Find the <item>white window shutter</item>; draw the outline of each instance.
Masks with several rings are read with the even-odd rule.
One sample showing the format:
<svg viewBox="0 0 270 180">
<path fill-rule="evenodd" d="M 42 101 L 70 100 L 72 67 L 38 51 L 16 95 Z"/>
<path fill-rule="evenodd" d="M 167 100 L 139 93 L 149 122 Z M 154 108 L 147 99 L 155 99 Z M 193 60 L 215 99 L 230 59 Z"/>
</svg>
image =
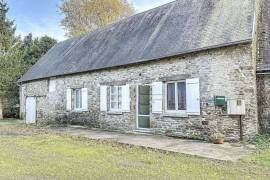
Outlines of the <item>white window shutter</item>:
<svg viewBox="0 0 270 180">
<path fill-rule="evenodd" d="M 67 89 L 66 94 L 66 109 L 67 111 L 71 111 L 72 109 L 72 102 L 71 104 L 72 100 L 72 90 L 71 89 Z"/>
<path fill-rule="evenodd" d="M 84 111 L 88 111 L 88 89 L 87 88 L 83 88 L 82 91 L 82 110 Z"/>
<path fill-rule="evenodd" d="M 122 111 L 125 112 L 130 112 L 130 86 L 128 85 L 124 85 L 126 86 L 122 86 Z"/>
<path fill-rule="evenodd" d="M 187 79 L 186 82 L 186 91 L 187 109 L 187 114 L 190 115 L 200 115 L 200 86 L 199 79 L 197 78 L 195 79 Z"/>
<path fill-rule="evenodd" d="M 163 83 L 161 82 L 156 82 L 152 83 L 152 112 L 155 113 L 162 113 L 163 111 Z"/>
<path fill-rule="evenodd" d="M 100 86 L 100 111 L 105 111 L 106 113 L 107 109 L 107 86 Z"/>
</svg>

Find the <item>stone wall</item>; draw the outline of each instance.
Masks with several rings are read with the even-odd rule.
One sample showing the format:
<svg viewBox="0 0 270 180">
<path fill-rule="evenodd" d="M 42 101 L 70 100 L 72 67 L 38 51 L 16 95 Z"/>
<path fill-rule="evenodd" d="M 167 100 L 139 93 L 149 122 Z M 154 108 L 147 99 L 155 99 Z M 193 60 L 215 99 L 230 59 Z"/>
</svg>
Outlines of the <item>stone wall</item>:
<svg viewBox="0 0 270 180">
<path fill-rule="evenodd" d="M 69 76 L 65 76 L 56 78 L 57 85 L 55 93 L 48 93 L 48 81 L 44 80 L 23 84 L 21 88 L 21 103 L 21 113 L 25 114 L 25 96 L 37 96 L 38 122 L 40 124 L 56 123 L 60 124 L 71 123 L 87 125 L 91 127 L 98 127 L 111 130 L 118 130 L 126 132 L 131 132 L 136 130 L 136 86 L 139 82 L 142 84 L 161 81 L 162 79 L 174 76 L 184 76 L 188 75 L 191 78 L 200 78 L 201 104 L 201 116 L 190 116 L 185 118 L 173 117 L 169 117 L 162 114 L 151 114 L 151 127 L 156 134 L 190 138 L 203 139 L 208 136 L 211 132 L 218 131 L 226 134 L 227 140 L 238 140 L 240 135 L 239 118 L 226 115 L 226 109 L 220 108 L 214 106 L 214 95 L 222 95 L 232 99 L 243 97 L 246 103 L 247 113 L 243 121 L 244 138 L 251 138 L 255 136 L 258 131 L 256 84 L 256 63 L 252 56 L 251 44 L 246 45 L 242 45 L 217 49 L 156 61 L 135 65 Z M 120 114 L 100 113 L 99 108 L 99 88 L 100 84 L 112 84 L 116 83 L 130 84 L 131 106 L 131 112 Z M 65 112 L 66 88 L 84 88 L 88 88 L 89 106 L 89 111 L 83 113 L 69 112 Z"/>
<path fill-rule="evenodd" d="M 258 91 L 258 98 L 259 116 L 259 121 L 260 129 L 262 133 L 270 133 L 270 76 L 268 75 L 261 75 L 257 77 Z"/>
<path fill-rule="evenodd" d="M 270 32 L 270 2 L 267 0 L 258 0 L 257 13 L 258 20 L 257 23 L 256 49 L 257 68 L 258 72 L 257 76 L 258 94 L 258 103 L 259 121 L 260 129 L 262 133 L 270 133 L 270 91 L 269 93 L 270 87 Z"/>
</svg>

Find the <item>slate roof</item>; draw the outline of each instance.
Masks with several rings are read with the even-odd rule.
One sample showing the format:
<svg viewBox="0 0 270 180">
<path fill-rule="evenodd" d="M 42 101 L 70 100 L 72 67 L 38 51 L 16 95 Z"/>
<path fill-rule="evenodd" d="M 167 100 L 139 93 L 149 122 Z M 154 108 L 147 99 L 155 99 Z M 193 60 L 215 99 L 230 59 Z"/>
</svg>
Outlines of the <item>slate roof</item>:
<svg viewBox="0 0 270 180">
<path fill-rule="evenodd" d="M 148 11 L 138 14 L 102 28 L 78 38 L 71 39 L 61 42 L 56 45 L 33 66 L 18 82 L 22 82 L 51 77 L 90 71 L 120 66 L 168 57 L 210 48 L 217 46 L 222 46 L 244 42 L 251 41 L 252 37 L 254 13 L 254 0 L 178 0 Z"/>
</svg>

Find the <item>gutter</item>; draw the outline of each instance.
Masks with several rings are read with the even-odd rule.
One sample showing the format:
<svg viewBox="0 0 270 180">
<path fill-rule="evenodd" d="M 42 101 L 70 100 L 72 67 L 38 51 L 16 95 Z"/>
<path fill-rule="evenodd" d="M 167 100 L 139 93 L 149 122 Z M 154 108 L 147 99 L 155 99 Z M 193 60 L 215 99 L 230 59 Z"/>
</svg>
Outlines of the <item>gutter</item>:
<svg viewBox="0 0 270 180">
<path fill-rule="evenodd" d="M 179 56 L 184 55 L 201 52 L 209 50 L 219 49 L 220 48 L 231 47 L 231 46 L 247 44 L 252 43 L 253 39 L 252 38 L 248 38 L 250 39 L 243 40 L 217 45 L 210 46 L 202 48 L 199 48 L 191 50 L 184 51 L 174 54 L 169 54 L 165 56 L 157 57 L 149 59 L 143 59 L 133 63 L 125 64 L 114 65 L 114 66 L 100 68 L 87 70 L 83 71 L 68 73 L 59 74 L 41 77 L 32 79 L 24 80 L 18 80 L 17 83 L 23 83 L 40 80 L 46 79 L 54 77 L 60 77 L 64 76 L 73 75 L 79 74 L 92 72 L 110 69 L 134 65 L 150 62 L 154 61 L 155 60 L 161 60 L 167 58 L 171 58 Z"/>
</svg>

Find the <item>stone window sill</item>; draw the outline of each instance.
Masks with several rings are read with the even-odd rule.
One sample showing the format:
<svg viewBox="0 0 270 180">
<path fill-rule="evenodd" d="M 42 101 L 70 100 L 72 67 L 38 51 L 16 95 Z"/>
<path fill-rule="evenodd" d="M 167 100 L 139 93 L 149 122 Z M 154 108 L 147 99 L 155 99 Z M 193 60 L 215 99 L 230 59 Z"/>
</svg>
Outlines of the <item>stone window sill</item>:
<svg viewBox="0 0 270 180">
<path fill-rule="evenodd" d="M 119 112 L 111 111 L 106 114 L 110 115 L 123 115 L 123 112 Z"/>
<path fill-rule="evenodd" d="M 162 115 L 165 117 L 171 117 L 182 118 L 186 118 L 189 116 L 186 114 L 172 113 L 166 113 Z"/>
<path fill-rule="evenodd" d="M 68 112 L 77 113 L 81 113 L 89 111 L 87 110 L 73 110 Z"/>
</svg>

